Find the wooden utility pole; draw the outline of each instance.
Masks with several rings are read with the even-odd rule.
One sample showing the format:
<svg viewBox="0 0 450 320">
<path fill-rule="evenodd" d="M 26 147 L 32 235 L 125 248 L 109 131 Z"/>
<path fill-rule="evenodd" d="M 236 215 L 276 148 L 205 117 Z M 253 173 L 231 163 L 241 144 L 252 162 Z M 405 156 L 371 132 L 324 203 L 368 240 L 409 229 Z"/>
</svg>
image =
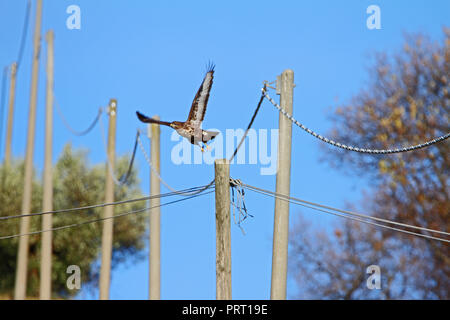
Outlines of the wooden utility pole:
<svg viewBox="0 0 450 320">
<path fill-rule="evenodd" d="M 149 265 L 149 300 L 160 300 L 160 208 L 158 207 L 160 204 L 160 198 L 154 198 L 150 200 L 150 207 L 154 207 L 150 212 L 149 225 L 150 223 L 150 242 Z M 155 171 L 160 175 L 160 126 L 156 124 L 149 124 L 148 131 L 151 142 L 151 162 Z M 150 195 L 153 196 L 160 194 L 160 180 L 156 173 L 150 170 Z M 152 118 L 159 120 L 159 116 L 155 116 Z"/>
<path fill-rule="evenodd" d="M 25 160 L 24 187 L 22 202 L 22 213 L 26 214 L 31 212 L 32 182 L 33 164 L 34 142 L 37 98 L 39 62 L 40 44 L 41 21 L 42 15 L 42 0 L 37 0 L 35 27 L 34 33 L 33 48 L 32 75 L 30 95 L 29 116 L 28 124 L 27 145 Z M 28 261 L 29 239 L 29 235 L 20 236 L 17 259 L 15 285 L 15 291 L 14 298 L 17 300 L 23 300 L 26 296 L 27 272 Z M 29 233 L 30 221 L 30 217 L 22 217 L 20 220 L 20 233 L 25 234 Z"/>
<path fill-rule="evenodd" d="M 44 167 L 43 190 L 43 212 L 53 211 L 53 196 L 52 153 L 53 116 L 53 99 L 54 77 L 54 48 L 53 44 L 54 40 L 54 32 L 51 30 L 46 33 L 47 49 L 47 68 L 46 72 L 47 76 L 46 95 L 46 118 L 45 141 L 45 154 Z M 51 300 L 51 281 L 52 259 L 52 231 L 42 233 L 42 241 L 40 279 L 40 300 Z M 52 227 L 52 214 L 45 214 L 42 219 L 42 230 L 50 230 Z"/>
<path fill-rule="evenodd" d="M 9 165 L 11 160 L 11 151 L 12 135 L 13 121 L 14 111 L 15 97 L 16 85 L 17 65 L 16 61 L 11 65 L 10 82 L 9 98 L 8 105 L 8 111 L 7 130 L 5 150 L 5 156 L 4 160 L 6 165 Z"/>
<path fill-rule="evenodd" d="M 273 242 L 272 268 L 271 287 L 271 299 L 278 300 L 286 300 L 287 272 L 288 242 L 289 226 L 289 202 L 276 198 L 275 203 Z M 292 128 L 292 122 L 281 113 L 279 115 L 279 132 L 278 155 L 276 185 L 276 193 L 284 195 L 290 195 L 291 148 Z M 293 113 L 293 102 L 294 72 L 289 69 L 281 73 L 280 81 L 277 82 L 280 92 L 280 106 L 287 112 L 292 115 Z"/>
<path fill-rule="evenodd" d="M 215 195 L 216 217 L 216 300 L 231 300 L 232 296 L 231 275 L 231 247 L 230 214 L 230 172 L 229 161 L 225 159 L 215 159 Z"/>
<path fill-rule="evenodd" d="M 100 275 L 100 300 L 108 300 L 109 298 L 111 263 L 113 236 L 113 219 L 112 219 L 114 207 L 112 206 L 106 206 L 104 209 L 103 217 L 108 219 L 103 221 L 102 246 L 102 255 Z M 108 109 L 109 119 L 108 139 L 107 162 L 106 166 L 110 166 L 110 169 L 106 168 L 105 203 L 110 203 L 114 201 L 114 183 L 112 175 L 114 171 L 115 150 L 116 138 L 116 126 L 117 106 L 117 102 L 115 99 L 111 99 Z"/>
</svg>

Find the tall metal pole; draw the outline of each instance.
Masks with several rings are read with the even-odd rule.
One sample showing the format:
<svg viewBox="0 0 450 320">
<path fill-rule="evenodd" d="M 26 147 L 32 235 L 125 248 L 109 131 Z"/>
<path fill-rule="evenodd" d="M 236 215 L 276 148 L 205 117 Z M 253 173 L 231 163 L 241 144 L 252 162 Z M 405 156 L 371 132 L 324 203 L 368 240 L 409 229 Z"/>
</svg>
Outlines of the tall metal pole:
<svg viewBox="0 0 450 320">
<path fill-rule="evenodd" d="M 53 112 L 53 98 L 54 76 L 54 48 L 53 44 L 54 40 L 54 32 L 51 30 L 46 33 L 47 49 L 47 68 L 46 72 L 47 76 L 46 109 L 45 151 L 44 175 L 43 182 L 43 212 L 53 211 L 53 196 L 52 153 Z M 52 259 L 52 231 L 42 233 L 41 267 L 40 272 L 40 300 L 51 300 L 51 281 Z M 43 215 L 42 222 L 42 230 L 50 230 L 52 227 L 52 214 Z"/>
<path fill-rule="evenodd" d="M 42 10 L 42 0 L 37 0 L 35 27 L 34 33 L 33 48 L 32 76 L 30 96 L 29 115 L 28 125 L 27 146 L 25 160 L 24 187 L 22 202 L 22 214 L 31 213 L 32 180 L 33 166 L 34 141 L 36 113 L 38 76 L 39 66 L 40 39 Z M 28 260 L 29 240 L 29 236 L 22 236 L 19 241 L 19 245 L 17 259 L 15 285 L 15 291 L 14 298 L 17 300 L 23 300 L 26 296 L 27 272 Z M 20 219 L 20 233 L 25 234 L 29 232 L 30 222 L 30 217 L 24 217 Z"/>
<path fill-rule="evenodd" d="M 225 159 L 215 159 L 215 195 L 216 217 L 216 300 L 231 300 L 232 296 L 231 275 L 231 252 L 230 209 L 230 172 L 229 161 Z"/>
<path fill-rule="evenodd" d="M 150 242 L 149 265 L 149 300 L 160 300 L 160 208 L 158 207 L 160 204 L 160 198 L 154 198 L 150 200 L 150 207 L 155 207 L 150 210 Z M 151 162 L 156 172 L 160 175 L 160 126 L 156 124 L 149 124 L 149 134 L 151 141 Z M 150 191 L 152 196 L 160 194 L 160 181 L 158 176 L 151 169 L 150 176 Z M 154 119 L 160 120 L 158 116 L 154 116 Z"/>
<path fill-rule="evenodd" d="M 275 204 L 273 243 L 272 268 L 271 287 L 271 299 L 280 300 L 286 300 L 287 275 L 288 240 L 289 228 L 289 203 L 276 197 Z M 279 118 L 279 131 L 278 156 L 276 186 L 276 191 L 278 194 L 289 195 L 290 191 L 291 150 L 292 124 L 290 120 L 280 113 Z M 293 102 L 294 72 L 289 69 L 284 71 L 281 75 L 279 83 L 280 95 L 280 104 L 289 114 L 293 114 Z"/>
<path fill-rule="evenodd" d="M 17 64 L 15 61 L 11 66 L 11 74 L 9 95 L 8 108 L 7 132 L 6 139 L 5 152 L 5 156 L 4 160 L 6 165 L 9 165 L 11 158 L 11 152 L 12 134 L 13 124 L 14 108 L 15 100 L 16 82 L 17 68 Z"/>
<path fill-rule="evenodd" d="M 102 255 L 100 275 L 100 300 L 109 300 L 110 277 L 113 235 L 113 219 L 112 219 L 114 207 L 112 206 L 105 206 L 103 216 L 105 218 L 110 218 L 103 221 L 102 246 Z M 107 157 L 107 166 L 110 166 L 110 169 L 106 168 L 105 203 L 109 203 L 114 201 L 114 183 L 112 175 L 114 171 L 114 167 L 116 136 L 116 127 L 117 101 L 111 98 L 108 110 L 109 116 L 108 144 Z"/>
</svg>

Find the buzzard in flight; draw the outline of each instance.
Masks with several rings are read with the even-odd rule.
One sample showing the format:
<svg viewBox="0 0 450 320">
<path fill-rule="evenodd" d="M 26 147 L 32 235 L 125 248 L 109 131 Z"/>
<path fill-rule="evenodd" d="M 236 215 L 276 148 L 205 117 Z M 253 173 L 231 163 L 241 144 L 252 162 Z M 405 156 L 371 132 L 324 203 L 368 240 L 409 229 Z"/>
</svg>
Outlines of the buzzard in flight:
<svg viewBox="0 0 450 320">
<path fill-rule="evenodd" d="M 136 113 L 139 120 L 145 123 L 155 123 L 161 125 L 169 126 L 175 130 L 182 136 L 188 139 L 192 144 L 200 146 L 203 153 L 205 151 L 202 144 L 209 150 L 209 147 L 206 143 L 216 137 L 220 133 L 218 132 L 202 130 L 202 122 L 204 119 L 210 93 L 213 82 L 214 68 L 216 67 L 212 64 L 208 65 L 207 72 L 199 89 L 194 98 L 187 120 L 184 122 L 176 121 L 170 122 L 160 121 L 146 116 L 137 111 Z"/>
</svg>

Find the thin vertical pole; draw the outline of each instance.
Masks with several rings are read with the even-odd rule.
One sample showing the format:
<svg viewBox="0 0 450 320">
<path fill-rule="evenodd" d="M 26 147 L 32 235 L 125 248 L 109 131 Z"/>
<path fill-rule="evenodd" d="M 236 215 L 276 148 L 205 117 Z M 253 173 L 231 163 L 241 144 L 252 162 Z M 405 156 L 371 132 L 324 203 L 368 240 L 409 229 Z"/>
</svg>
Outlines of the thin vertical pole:
<svg viewBox="0 0 450 320">
<path fill-rule="evenodd" d="M 53 98 L 54 76 L 54 48 L 53 44 L 54 40 L 54 32 L 51 30 L 46 33 L 47 47 L 47 70 L 46 115 L 45 146 L 44 178 L 43 180 L 43 212 L 53 211 L 53 196 L 52 153 L 53 110 Z M 42 233 L 41 267 L 40 274 L 40 300 L 51 300 L 51 279 L 52 257 L 52 231 Z M 52 227 L 52 214 L 43 215 L 42 222 L 42 230 L 50 230 Z"/>
<path fill-rule="evenodd" d="M 150 200 L 150 207 L 155 207 L 150 210 L 150 242 L 149 265 L 149 300 L 160 300 L 160 208 L 158 207 L 160 204 L 160 198 L 154 198 Z M 156 124 L 149 124 L 149 130 L 151 142 L 151 162 L 155 171 L 160 175 L 160 126 Z M 150 175 L 150 187 L 151 197 L 160 194 L 160 180 L 156 173 L 151 170 Z M 155 116 L 152 118 L 159 120 L 159 116 Z"/>
<path fill-rule="evenodd" d="M 32 77 L 30 94 L 29 117 L 28 123 L 27 146 L 25 159 L 24 188 L 22 202 L 22 213 L 26 214 L 31 212 L 32 182 L 35 127 L 36 113 L 38 76 L 39 66 L 40 38 L 42 11 L 42 0 L 37 0 L 35 27 L 34 33 L 33 48 Z M 28 261 L 29 239 L 29 235 L 20 237 L 17 259 L 14 298 L 17 300 L 23 300 L 26 296 L 27 272 Z M 24 217 L 20 219 L 20 234 L 26 234 L 29 232 L 30 224 L 30 217 Z"/>
<path fill-rule="evenodd" d="M 7 130 L 5 150 L 5 156 L 4 160 L 6 165 L 9 165 L 11 158 L 12 130 L 13 128 L 14 108 L 15 100 L 16 85 L 17 65 L 15 61 L 11 66 L 11 70 L 10 77 L 11 75 L 10 84 L 9 96 L 8 107 L 8 111 Z"/>
<path fill-rule="evenodd" d="M 232 296 L 231 275 L 231 247 L 230 214 L 230 174 L 229 161 L 225 159 L 215 159 L 215 195 L 216 217 L 216 300 L 231 300 Z"/>
<path fill-rule="evenodd" d="M 276 197 L 275 204 L 273 243 L 272 268 L 271 287 L 271 299 L 278 300 L 286 300 L 287 274 L 288 242 L 289 226 L 289 203 Z M 292 124 L 290 120 L 280 113 L 279 118 L 279 129 L 278 158 L 276 184 L 276 191 L 278 194 L 289 195 L 290 191 L 291 150 Z M 281 75 L 279 83 L 280 87 L 280 104 L 289 114 L 293 114 L 293 99 L 294 77 L 294 71 L 287 69 Z"/>
<path fill-rule="evenodd" d="M 113 219 L 112 219 L 114 207 L 112 206 L 106 206 L 104 209 L 103 217 L 107 219 L 103 221 L 102 244 L 102 255 L 100 275 L 100 300 L 109 300 L 110 277 L 113 236 Z M 111 98 L 108 110 L 109 118 L 108 140 L 107 161 L 107 166 L 110 166 L 110 169 L 106 168 L 105 203 L 110 203 L 114 201 L 114 183 L 112 175 L 114 171 L 114 167 L 116 136 L 117 101 Z"/>
</svg>

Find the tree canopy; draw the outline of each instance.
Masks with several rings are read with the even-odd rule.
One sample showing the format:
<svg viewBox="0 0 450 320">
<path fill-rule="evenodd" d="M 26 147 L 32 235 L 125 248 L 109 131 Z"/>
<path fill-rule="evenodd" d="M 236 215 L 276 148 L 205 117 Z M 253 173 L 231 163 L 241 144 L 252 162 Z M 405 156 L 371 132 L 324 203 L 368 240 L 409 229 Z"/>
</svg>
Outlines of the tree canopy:
<svg viewBox="0 0 450 320">
<path fill-rule="evenodd" d="M 291 230 L 291 271 L 298 282 L 305 290 L 300 293 L 302 297 L 345 299 L 378 298 L 393 299 L 413 298 L 432 299 L 450 299 L 450 250 L 447 244 L 374 228 L 348 221 L 337 224 L 333 234 L 308 228 L 308 221 L 302 221 Z M 402 51 L 392 56 L 382 53 L 376 55 L 374 65 L 369 71 L 370 82 L 348 103 L 338 107 L 332 119 L 334 126 L 329 135 L 341 143 L 367 148 L 382 149 L 419 144 L 449 132 L 450 90 L 450 29 L 445 28 L 442 41 L 433 41 L 425 35 L 407 35 Z M 326 147 L 325 157 L 332 166 L 353 173 L 368 175 L 371 179 L 371 186 L 359 207 L 364 212 L 383 218 L 446 232 L 450 232 L 449 169 L 449 140 L 412 152 L 389 155 L 367 155 Z M 366 285 L 366 268 L 373 264 L 380 265 L 382 281 L 382 290 L 367 290 Z"/>
<path fill-rule="evenodd" d="M 81 270 L 81 278 L 83 285 L 94 285 L 98 282 L 99 270 L 98 260 L 101 246 L 102 222 L 97 222 L 53 232 L 52 293 L 54 298 L 66 298 L 77 294 L 77 290 L 69 290 L 66 285 L 67 275 L 66 270 L 69 265 L 78 265 Z M 53 206 L 54 210 L 85 206 L 104 202 L 105 178 L 105 164 L 89 165 L 87 159 L 87 151 L 73 149 L 69 143 L 64 149 L 53 169 L 54 191 Z M 143 212 L 114 219 L 114 225 L 112 267 L 116 266 L 126 258 L 140 258 L 145 245 L 144 238 L 146 217 Z M 16 215 L 21 213 L 24 167 L 23 160 L 17 160 L 8 166 L 3 165 L 0 169 L 0 190 L 1 216 Z M 15 278 L 18 238 L 0 240 L 0 291 L 0 295 L 12 296 Z M 39 289 L 41 234 L 30 236 L 27 290 L 27 297 L 39 297 Z M 56 227 L 101 218 L 102 208 L 81 211 L 53 214 L 53 226 Z M 137 172 L 134 168 L 127 182 L 123 187 L 115 187 L 115 201 L 143 196 L 138 186 Z M 42 212 L 42 184 L 35 171 L 33 185 L 32 212 Z M 20 219 L 11 219 L 0 222 L 0 235 L 19 234 Z M 140 209 L 146 206 L 145 201 L 114 206 L 114 214 Z M 116 171 L 119 176 L 127 171 L 129 156 L 123 156 L 116 160 Z M 32 216 L 30 231 L 42 230 L 42 216 Z"/>
</svg>

